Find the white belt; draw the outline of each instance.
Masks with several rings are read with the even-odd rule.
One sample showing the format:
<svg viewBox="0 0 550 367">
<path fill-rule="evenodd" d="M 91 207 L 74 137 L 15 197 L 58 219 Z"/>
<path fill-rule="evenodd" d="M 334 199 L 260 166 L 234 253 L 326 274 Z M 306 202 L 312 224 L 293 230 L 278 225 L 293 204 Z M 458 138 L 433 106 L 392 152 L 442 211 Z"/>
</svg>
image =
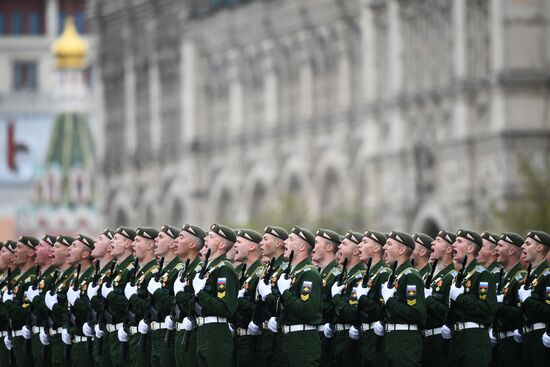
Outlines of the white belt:
<svg viewBox="0 0 550 367">
<path fill-rule="evenodd" d="M 8 332 L 6 331 L 0 331 L 0 337 L 4 337 L 8 336 Z"/>
<path fill-rule="evenodd" d="M 205 324 L 218 323 L 227 323 L 227 318 L 223 317 L 212 316 L 208 316 L 206 317 L 197 317 L 196 320 L 197 326 L 201 326 Z"/>
<path fill-rule="evenodd" d="M 284 334 L 301 331 L 317 330 L 317 326 L 313 325 L 301 324 L 297 324 L 295 325 L 283 325 L 282 328 Z"/>
<path fill-rule="evenodd" d="M 176 329 L 174 330 L 179 331 L 186 330 L 183 327 L 183 323 L 181 322 L 176 322 Z"/>
<path fill-rule="evenodd" d="M 460 323 L 455 323 L 454 326 L 455 331 L 461 331 L 467 329 L 481 328 L 485 328 L 486 327 L 482 324 L 474 322 L 458 322 Z"/>
<path fill-rule="evenodd" d="M 400 331 L 407 330 L 414 331 L 418 330 L 418 325 L 414 324 L 386 324 L 384 328 L 385 332 Z"/>
<path fill-rule="evenodd" d="M 361 331 L 368 331 L 374 329 L 376 322 L 371 322 L 373 323 L 362 323 L 361 326 Z"/>
<path fill-rule="evenodd" d="M 442 334 L 442 327 L 437 327 L 437 328 L 421 330 L 424 337 L 429 337 Z"/>
<path fill-rule="evenodd" d="M 335 324 L 334 326 L 334 330 L 338 332 L 339 331 L 343 331 L 348 330 L 354 325 L 348 324 Z"/>
<path fill-rule="evenodd" d="M 156 322 L 154 321 L 150 323 L 150 329 L 152 330 L 156 330 L 167 329 L 167 323 L 165 322 Z"/>
<path fill-rule="evenodd" d="M 499 340 L 509 337 L 512 337 L 514 335 L 514 331 L 506 331 L 502 332 L 497 332 L 495 336 Z"/>
<path fill-rule="evenodd" d="M 242 328 L 237 328 L 237 335 L 240 336 L 244 336 L 251 335 L 248 333 L 248 329 Z"/>
<path fill-rule="evenodd" d="M 540 323 L 536 323 L 529 325 L 527 325 L 523 327 L 523 333 L 526 334 L 530 332 L 546 328 L 546 327 L 545 323 L 539 322 Z"/>
<path fill-rule="evenodd" d="M 37 334 L 41 333 L 44 329 L 44 327 L 33 326 L 31 331 L 32 331 L 33 334 Z"/>
<path fill-rule="evenodd" d="M 13 331 L 12 336 L 15 337 L 22 336 L 23 334 L 22 335 L 22 330 L 16 330 L 18 331 Z"/>
<path fill-rule="evenodd" d="M 316 329 L 318 332 L 324 332 L 324 325 L 318 325 Z"/>
<path fill-rule="evenodd" d="M 78 343 L 82 342 L 87 341 L 87 337 L 83 336 L 74 336 L 72 340 L 73 343 Z"/>
<path fill-rule="evenodd" d="M 106 324 L 106 329 L 108 333 L 120 330 L 123 326 L 123 323 L 118 323 L 116 324 Z"/>
<path fill-rule="evenodd" d="M 63 330 L 63 327 L 60 327 L 56 329 L 49 329 L 49 335 L 52 336 L 59 334 L 61 334 Z"/>
</svg>

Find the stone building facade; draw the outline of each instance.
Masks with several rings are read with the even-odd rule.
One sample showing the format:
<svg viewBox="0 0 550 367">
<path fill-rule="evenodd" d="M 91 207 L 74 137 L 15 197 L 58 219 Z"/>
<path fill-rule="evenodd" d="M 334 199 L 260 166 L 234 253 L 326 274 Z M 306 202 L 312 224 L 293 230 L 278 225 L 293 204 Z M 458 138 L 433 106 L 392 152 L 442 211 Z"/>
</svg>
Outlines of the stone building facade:
<svg viewBox="0 0 550 367">
<path fill-rule="evenodd" d="M 500 203 L 522 191 L 522 182 L 517 173 L 521 156 L 539 165 L 550 149 L 550 5 L 544 0 L 505 1 L 495 0 L 272 0 L 226 1 L 134 0 L 122 1 L 98 0 L 89 2 L 89 15 L 98 43 L 95 66 L 101 76 L 97 87 L 102 98 L 99 106 L 103 135 L 99 140 L 106 224 L 153 225 L 188 222 L 206 225 L 215 221 L 246 222 L 289 193 L 302 199 L 310 214 L 330 213 L 343 205 L 367 214 L 357 229 L 371 228 L 433 231 L 438 227 L 454 229 L 462 225 L 480 229 L 490 224 L 489 203 Z"/>
</svg>

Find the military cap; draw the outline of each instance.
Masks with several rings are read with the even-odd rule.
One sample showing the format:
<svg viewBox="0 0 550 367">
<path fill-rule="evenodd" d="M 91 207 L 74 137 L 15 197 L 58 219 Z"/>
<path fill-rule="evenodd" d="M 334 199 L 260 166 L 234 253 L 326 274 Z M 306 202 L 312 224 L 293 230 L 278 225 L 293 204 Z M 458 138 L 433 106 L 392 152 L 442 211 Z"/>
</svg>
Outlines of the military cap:
<svg viewBox="0 0 550 367">
<path fill-rule="evenodd" d="M 165 233 L 173 239 L 176 239 L 181 231 L 179 228 L 170 225 L 166 225 L 166 224 L 162 226 L 160 232 L 164 232 Z"/>
<path fill-rule="evenodd" d="M 415 246 L 415 240 L 408 234 L 404 232 L 396 231 L 392 231 L 391 233 L 390 231 L 388 238 L 391 239 L 395 240 L 404 245 L 414 250 Z"/>
<path fill-rule="evenodd" d="M 547 247 L 550 247 L 550 235 L 547 233 L 542 231 L 538 231 L 532 230 L 527 235 L 528 238 L 531 238 L 538 242 Z"/>
<path fill-rule="evenodd" d="M 351 231 L 347 231 L 345 235 L 344 234 L 344 239 L 347 239 L 355 243 L 355 244 L 359 244 L 361 243 L 363 238 L 363 234 L 358 232 Z"/>
<path fill-rule="evenodd" d="M 218 224 L 212 224 L 210 228 L 210 230 L 224 238 L 232 242 L 236 242 L 236 236 L 235 231 L 231 228 L 227 226 Z"/>
<path fill-rule="evenodd" d="M 365 233 L 364 231 L 363 237 L 366 237 L 371 239 L 377 242 L 381 245 L 383 245 L 386 243 L 387 239 L 386 235 L 382 234 L 384 233 L 368 230 Z"/>
<path fill-rule="evenodd" d="M 430 236 L 426 234 L 422 233 L 414 233 L 412 237 L 415 241 L 417 243 L 431 251 L 431 243 L 433 242 L 433 238 Z"/>
<path fill-rule="evenodd" d="M 457 236 L 453 233 L 445 230 L 440 230 L 437 235 L 436 237 L 440 237 L 441 238 L 450 244 L 453 244 L 455 241 Z"/>
<path fill-rule="evenodd" d="M 60 235 L 56 237 L 56 242 L 58 242 L 65 246 L 69 247 L 74 241 L 74 238 L 69 236 L 61 235 Z"/>
<path fill-rule="evenodd" d="M 138 227 L 136 231 L 136 236 L 138 236 L 142 237 L 146 239 L 153 240 L 157 237 L 159 232 L 157 229 L 149 227 Z"/>
<path fill-rule="evenodd" d="M 12 240 L 7 240 L 4 244 L 4 245 L 11 253 L 15 253 L 14 252 L 17 246 L 17 242 Z"/>
<path fill-rule="evenodd" d="M 20 236 L 18 241 L 29 247 L 34 250 L 37 245 L 38 245 L 39 241 L 37 238 L 29 236 Z"/>
<path fill-rule="evenodd" d="M 511 232 L 503 232 L 499 239 L 500 240 L 515 246 L 520 247 L 524 244 L 524 240 L 519 234 Z"/>
<path fill-rule="evenodd" d="M 295 234 L 313 247 L 315 246 L 315 236 L 308 230 L 295 225 L 290 232 Z"/>
<path fill-rule="evenodd" d="M 469 230 L 464 229 L 460 229 L 457 233 L 457 237 L 461 237 L 466 239 L 472 242 L 481 248 L 482 244 L 482 239 L 480 235 L 476 232 Z"/>
<path fill-rule="evenodd" d="M 56 241 L 56 237 L 52 235 L 45 234 L 41 239 L 41 240 L 45 242 L 49 245 L 52 246 L 54 245 Z"/>
<path fill-rule="evenodd" d="M 481 233 L 481 238 L 489 241 L 495 244 L 498 244 L 499 239 L 500 241 L 500 236 L 497 234 L 490 232 L 485 231 Z"/>
<path fill-rule="evenodd" d="M 288 237 L 288 231 L 282 227 L 272 226 L 269 225 L 265 227 L 264 232 L 264 233 L 273 235 L 283 240 L 283 241 L 287 239 Z"/>
<path fill-rule="evenodd" d="M 206 236 L 206 233 L 200 227 L 188 224 L 186 224 L 182 227 L 182 231 L 185 231 L 198 238 L 202 241 L 203 241 Z"/>
<path fill-rule="evenodd" d="M 128 239 L 133 241 L 135 239 L 136 231 L 128 227 L 120 226 L 119 226 L 115 232 L 116 233 L 121 235 Z"/>
<path fill-rule="evenodd" d="M 90 237 L 85 235 L 79 234 L 76 239 L 77 240 L 81 242 L 87 247 L 92 250 L 94 249 L 95 241 Z"/>
<path fill-rule="evenodd" d="M 321 228 L 316 231 L 315 235 L 338 244 L 342 241 L 343 237 L 336 232 L 328 229 L 323 229 Z"/>
<path fill-rule="evenodd" d="M 236 232 L 237 237 L 241 237 L 254 242 L 258 244 L 262 241 L 262 236 L 257 232 L 253 230 L 247 229 L 241 229 Z"/>
<path fill-rule="evenodd" d="M 115 233 L 116 232 L 108 228 L 107 228 L 101 233 L 110 239 L 112 240 L 114 236 Z"/>
</svg>

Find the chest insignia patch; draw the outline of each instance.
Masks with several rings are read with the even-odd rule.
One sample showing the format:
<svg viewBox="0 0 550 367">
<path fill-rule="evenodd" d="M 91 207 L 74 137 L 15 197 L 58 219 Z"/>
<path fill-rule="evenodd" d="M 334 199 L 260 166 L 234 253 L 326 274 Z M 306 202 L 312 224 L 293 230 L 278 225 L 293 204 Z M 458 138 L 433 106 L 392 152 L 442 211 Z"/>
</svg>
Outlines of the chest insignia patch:
<svg viewBox="0 0 550 367">
<path fill-rule="evenodd" d="M 217 297 L 223 299 L 226 295 L 226 278 L 218 278 L 217 283 Z"/>
<path fill-rule="evenodd" d="M 412 306 L 416 304 L 416 285 L 407 285 L 406 290 L 406 294 L 407 304 L 410 306 Z"/>
<path fill-rule="evenodd" d="M 310 281 L 304 281 L 302 284 L 300 295 L 301 300 L 305 302 L 305 301 L 309 300 L 311 292 L 312 282 Z"/>
<path fill-rule="evenodd" d="M 485 300 L 487 295 L 488 289 L 488 282 L 480 282 L 479 285 L 479 297 L 481 300 Z"/>
</svg>

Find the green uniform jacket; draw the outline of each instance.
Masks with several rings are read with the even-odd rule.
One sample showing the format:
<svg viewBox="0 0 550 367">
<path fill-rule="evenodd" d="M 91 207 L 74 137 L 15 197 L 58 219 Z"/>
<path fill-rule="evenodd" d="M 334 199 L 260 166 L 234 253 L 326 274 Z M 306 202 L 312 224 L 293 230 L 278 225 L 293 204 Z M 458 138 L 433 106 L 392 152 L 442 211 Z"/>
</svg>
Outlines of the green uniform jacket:
<svg viewBox="0 0 550 367">
<path fill-rule="evenodd" d="M 68 312 L 66 293 L 71 282 L 76 276 L 75 269 L 72 267 L 70 267 L 64 271 L 58 279 L 54 286 L 53 290 L 57 295 L 57 299 L 58 303 L 54 305 L 51 314 L 51 318 L 53 322 L 52 327 L 55 328 L 64 327 L 67 325 L 69 313 Z"/>
<path fill-rule="evenodd" d="M 322 323 L 329 323 L 333 321 L 334 307 L 332 302 L 331 289 L 333 285 L 337 280 L 342 271 L 337 265 L 337 261 L 332 261 L 324 268 L 322 270 L 320 274 L 322 281 L 322 313 L 323 319 Z"/>
<path fill-rule="evenodd" d="M 85 271 L 80 274 L 78 281 L 78 288 L 80 292 L 80 298 L 77 299 L 73 307 L 74 318 L 72 326 L 68 331 L 73 335 L 78 335 L 82 336 L 82 325 L 88 321 L 89 312 L 90 308 L 90 303 L 86 293 L 88 284 L 91 282 L 95 271 L 94 266 L 89 266 Z"/>
<path fill-rule="evenodd" d="M 432 291 L 432 295 L 426 298 L 427 316 L 425 327 L 427 329 L 437 328 L 443 326 L 449 309 L 449 305 L 448 301 L 451 284 L 458 273 L 455 269 L 452 263 L 435 274 L 431 285 Z"/>
<path fill-rule="evenodd" d="M 9 309 L 4 301 L 0 301 L 0 330 L 5 331 L 7 330 L 8 322 L 8 311 Z M 12 289 L 14 289 L 17 283 L 17 280 L 20 273 L 20 269 L 16 267 L 16 269 L 12 271 L 11 277 L 11 281 L 10 281 Z M 2 294 L 8 289 L 7 278 L 7 271 L 5 271 L 3 279 L 1 285 L 1 290 Z"/>
<path fill-rule="evenodd" d="M 13 330 L 21 329 L 26 322 L 29 316 L 30 303 L 28 299 L 24 296 L 24 292 L 32 285 L 36 277 L 36 266 L 34 266 L 17 277 L 17 282 L 13 290 L 14 296 L 13 300 L 5 302 L 4 305 L 7 309 L 12 322 L 12 326 Z"/>
<path fill-rule="evenodd" d="M 98 295 L 93 297 L 89 302 L 91 309 L 90 308 L 91 316 L 91 321 L 96 324 L 99 320 L 99 313 L 102 312 L 102 309 L 105 303 L 105 301 L 101 295 L 101 291 L 98 291 Z M 104 267 L 100 269 L 100 275 L 97 280 L 97 284 L 101 285 L 111 274 L 111 268 L 114 263 L 115 265 L 117 260 L 113 259 L 107 263 Z"/>
<path fill-rule="evenodd" d="M 53 279 L 53 275 L 57 268 L 51 266 L 42 272 L 39 278 L 38 283 L 39 295 L 34 298 L 32 302 L 32 310 L 33 318 L 32 322 L 33 326 L 47 326 L 47 321 L 48 309 L 45 303 L 45 293 L 50 287 Z"/>
<path fill-rule="evenodd" d="M 272 293 L 266 296 L 265 305 L 263 309 L 264 313 L 264 320 L 268 320 L 270 317 L 275 315 L 280 295 L 277 285 L 277 281 L 280 275 L 287 269 L 288 265 L 285 261 L 283 256 L 279 256 L 275 261 L 273 265 L 274 269 L 271 276 Z"/>
<path fill-rule="evenodd" d="M 129 300 L 129 325 L 135 326 L 144 318 L 148 305 L 148 295 L 147 287 L 150 279 L 158 273 L 159 267 L 157 259 L 155 258 L 144 265 L 140 268 L 136 275 L 137 294 L 132 295 Z"/>
<path fill-rule="evenodd" d="M 382 320 L 383 316 L 383 300 L 381 294 L 381 287 L 388 279 L 391 273 L 391 271 L 383 260 L 381 260 L 372 266 L 369 272 L 367 286 L 371 288 L 367 295 L 362 296 L 358 301 L 358 305 L 360 317 L 360 321 L 364 323 L 370 323 L 376 321 Z"/>
<path fill-rule="evenodd" d="M 345 286 L 341 294 L 334 295 L 332 302 L 335 310 L 337 324 L 338 323 L 355 323 L 356 319 L 358 301 L 356 295 L 356 288 L 361 282 L 366 271 L 364 263 L 359 263 L 349 270 L 345 276 L 343 283 Z"/>
<path fill-rule="evenodd" d="M 112 282 L 113 290 L 107 297 L 107 307 L 108 315 L 106 312 L 106 319 L 107 323 L 115 324 L 122 322 L 125 318 L 127 307 L 127 301 L 124 294 L 124 288 L 129 279 L 135 258 L 133 256 L 129 256 L 118 264 L 115 269 L 116 275 Z M 109 318 L 113 318 L 110 321 Z"/>
<path fill-rule="evenodd" d="M 283 325 L 304 324 L 313 325 L 317 325 L 321 324 L 322 320 L 321 308 L 322 298 L 321 294 L 322 290 L 322 280 L 317 270 L 311 263 L 310 259 L 305 259 L 292 268 L 290 275 L 292 279 L 291 287 L 280 296 L 284 306 L 281 321 Z"/>
<path fill-rule="evenodd" d="M 184 266 L 179 257 L 176 257 L 167 265 L 162 270 L 162 276 L 160 280 L 162 286 L 160 289 L 156 290 L 153 296 L 152 320 L 155 321 L 164 322 L 165 317 L 169 315 L 174 301 L 173 284 L 175 280 Z"/>
<path fill-rule="evenodd" d="M 182 321 L 184 317 L 189 316 L 188 311 L 191 303 L 194 297 L 194 291 L 192 285 L 192 281 L 197 273 L 200 272 L 203 266 L 203 262 L 201 261 L 198 255 L 194 260 L 189 263 L 189 269 L 185 269 L 185 277 L 187 281 L 187 285 L 183 292 L 179 292 L 175 295 L 176 307 L 176 321 Z"/>
<path fill-rule="evenodd" d="M 197 300 L 201 307 L 201 316 L 216 316 L 231 319 L 234 315 L 237 309 L 238 277 L 231 263 L 226 258 L 224 254 L 211 261 L 207 266 L 208 276 L 205 287 L 197 293 Z"/>
<path fill-rule="evenodd" d="M 431 264 L 427 263 L 422 269 L 418 270 L 419 274 L 420 275 L 423 282 L 425 283 L 426 279 L 431 272 L 432 268 Z"/>
<path fill-rule="evenodd" d="M 523 303 L 522 307 L 527 320 L 526 324 L 530 324 L 540 322 L 544 322 L 548 323 L 550 319 L 550 269 L 546 261 L 544 260 L 532 273 L 532 277 L 533 281 L 531 282 L 532 296 L 526 299 Z"/>
<path fill-rule="evenodd" d="M 504 295 L 502 303 L 497 303 L 497 309 L 494 320 L 494 331 L 512 331 L 522 327 L 522 321 L 521 304 L 518 297 L 517 292 L 521 284 L 525 283 L 526 272 L 522 267 L 520 263 L 516 263 L 505 275 L 502 281 L 503 284 L 501 292 Z"/>
<path fill-rule="evenodd" d="M 243 297 L 238 298 L 238 303 L 236 323 L 238 327 L 246 328 L 252 319 L 256 304 L 256 287 L 264 269 L 264 267 L 258 259 L 246 270 L 244 282 L 242 286 L 245 290 Z"/>
<path fill-rule="evenodd" d="M 424 288 L 422 280 L 419 274 L 411 265 L 410 261 L 407 261 L 396 269 L 396 278 L 395 285 L 396 291 L 393 297 L 389 298 L 386 304 L 386 321 L 389 323 L 416 324 L 420 326 L 425 323 L 426 315 L 426 309 L 424 293 Z"/>
</svg>

